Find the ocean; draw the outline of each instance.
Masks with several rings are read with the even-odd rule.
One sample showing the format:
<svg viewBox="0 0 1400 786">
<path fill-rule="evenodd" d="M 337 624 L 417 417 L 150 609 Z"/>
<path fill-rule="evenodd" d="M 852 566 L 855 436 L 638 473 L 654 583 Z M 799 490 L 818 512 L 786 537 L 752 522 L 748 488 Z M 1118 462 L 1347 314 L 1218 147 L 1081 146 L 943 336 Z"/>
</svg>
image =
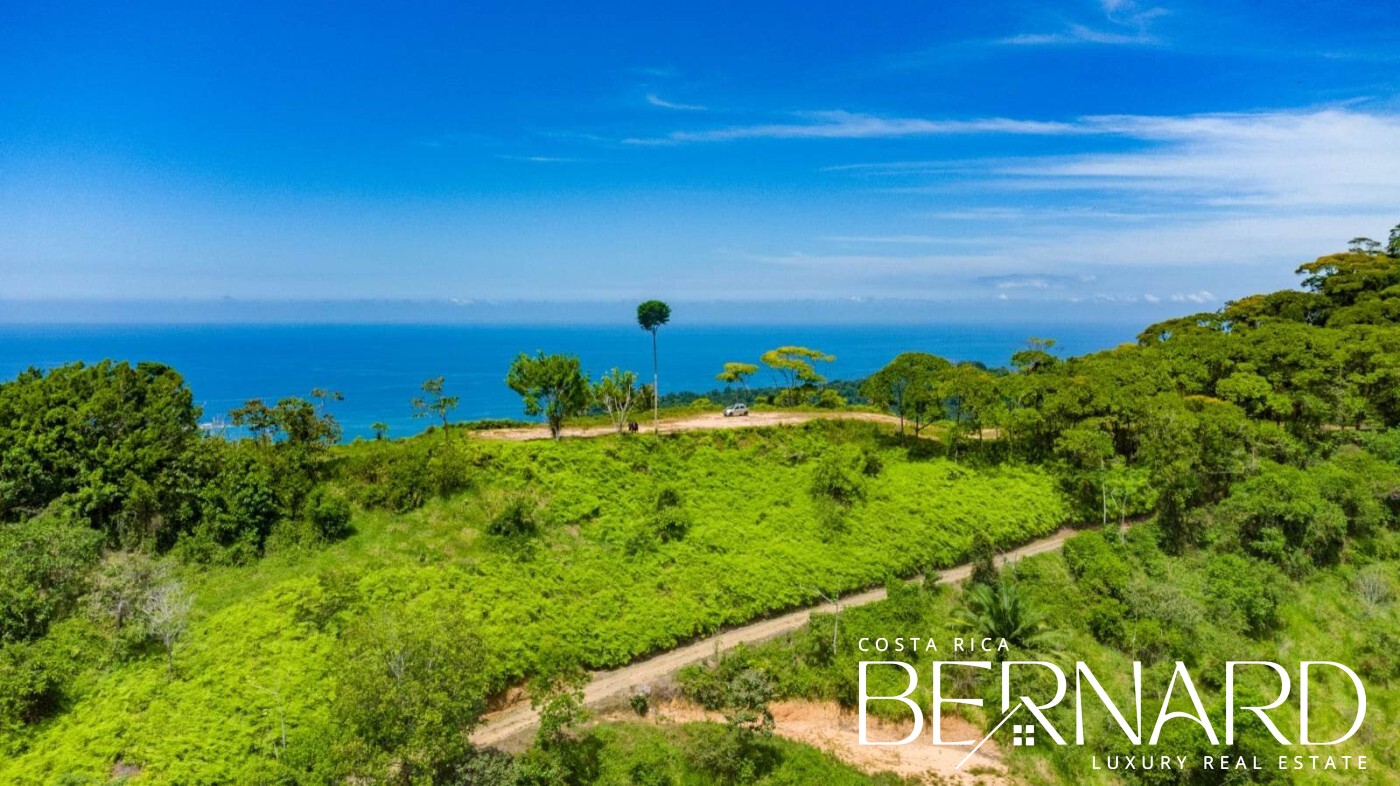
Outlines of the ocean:
<svg viewBox="0 0 1400 786">
<path fill-rule="evenodd" d="M 428 423 L 413 418 L 410 403 L 424 379 L 444 375 L 448 394 L 462 398 L 453 419 L 524 418 L 520 399 L 503 383 L 510 362 L 520 351 L 578 354 L 585 370 L 595 377 L 614 367 L 634 370 L 649 382 L 651 370 L 651 337 L 636 326 L 284 325 L 0 325 L 0 379 L 9 379 L 30 366 L 48 368 L 79 360 L 158 361 L 172 366 L 185 377 L 208 422 L 254 397 L 271 402 L 286 396 L 306 396 L 313 386 L 341 391 L 346 399 L 330 408 L 345 429 L 346 439 L 371 435 L 372 422 L 388 423 L 391 436 L 419 433 Z M 975 325 L 791 326 L 667 326 L 660 331 L 661 392 L 688 390 L 702 392 L 722 386 L 713 379 L 726 361 L 758 362 L 760 353 L 780 345 L 802 345 L 822 350 L 837 357 L 822 370 L 831 379 L 856 379 L 874 372 L 902 351 L 925 351 L 953 359 L 1001 365 L 1032 336 L 1057 338 L 1057 350 L 1069 355 L 1109 348 L 1135 338 L 1137 326 L 1096 324 L 1047 326 Z M 763 368 L 750 384 L 773 384 Z"/>
</svg>

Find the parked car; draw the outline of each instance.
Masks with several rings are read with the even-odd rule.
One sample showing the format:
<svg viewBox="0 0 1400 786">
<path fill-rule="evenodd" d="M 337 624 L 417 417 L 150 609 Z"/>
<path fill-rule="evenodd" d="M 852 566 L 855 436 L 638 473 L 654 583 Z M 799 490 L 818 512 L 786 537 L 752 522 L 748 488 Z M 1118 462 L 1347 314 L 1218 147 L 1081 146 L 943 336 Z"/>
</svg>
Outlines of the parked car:
<svg viewBox="0 0 1400 786">
<path fill-rule="evenodd" d="M 746 404 L 742 403 L 735 403 L 726 408 L 723 413 L 725 417 L 740 416 L 746 416 L 749 414 L 749 410 Z"/>
</svg>

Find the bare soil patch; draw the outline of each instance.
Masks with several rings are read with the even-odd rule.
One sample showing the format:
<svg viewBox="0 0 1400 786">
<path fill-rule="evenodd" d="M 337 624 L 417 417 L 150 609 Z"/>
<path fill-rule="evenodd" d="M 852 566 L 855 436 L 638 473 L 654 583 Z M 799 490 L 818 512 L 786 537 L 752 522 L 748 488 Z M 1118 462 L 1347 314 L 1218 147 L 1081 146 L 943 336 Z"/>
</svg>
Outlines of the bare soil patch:
<svg viewBox="0 0 1400 786">
<path fill-rule="evenodd" d="M 778 736 L 815 747 L 866 773 L 890 772 L 927 783 L 954 786 L 1006 786 L 1011 783 L 1001 750 L 994 741 L 988 741 L 958 770 L 969 749 L 965 747 L 931 745 L 927 728 L 919 740 L 900 746 L 859 745 L 857 715 L 833 703 L 805 701 L 781 701 L 770 705 L 775 719 L 774 733 Z M 654 706 L 644 721 L 664 725 L 704 721 L 723 722 L 723 717 L 684 700 L 671 700 Z M 981 730 L 957 717 L 947 716 L 942 719 L 943 740 L 981 739 Z M 877 718 L 867 718 L 867 731 L 871 740 L 897 740 L 906 736 L 911 729 Z M 636 714 L 619 710 L 601 716 L 604 720 L 637 721 Z"/>
<path fill-rule="evenodd" d="M 726 417 L 721 413 L 707 412 L 660 421 L 659 431 L 664 434 L 700 430 L 709 430 L 789 425 L 795 425 L 818 419 L 851 420 L 897 424 L 899 419 L 889 415 L 870 412 L 754 412 L 746 416 Z M 534 427 L 490 429 L 473 432 L 476 438 L 512 441 L 550 439 L 548 427 L 542 425 Z M 565 438 L 594 437 L 616 434 L 616 429 L 609 425 L 581 427 L 565 427 L 560 436 Z M 639 419 L 642 434 L 652 433 L 651 423 Z"/>
</svg>

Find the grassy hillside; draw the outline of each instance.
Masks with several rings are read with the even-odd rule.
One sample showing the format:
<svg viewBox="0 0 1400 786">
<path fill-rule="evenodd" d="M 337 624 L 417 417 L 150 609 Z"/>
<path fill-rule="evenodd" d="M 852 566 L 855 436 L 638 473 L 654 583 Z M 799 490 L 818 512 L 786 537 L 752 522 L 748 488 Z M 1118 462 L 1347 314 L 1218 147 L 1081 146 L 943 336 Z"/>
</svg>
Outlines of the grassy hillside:
<svg viewBox="0 0 1400 786">
<path fill-rule="evenodd" d="M 160 658 L 105 658 L 75 681 L 67 710 L 24 734 L 11 735 L 0 781 L 38 783 L 68 772 L 104 777 L 116 761 L 132 764 L 154 782 L 199 783 L 269 779 L 278 760 L 319 755 L 346 630 L 378 615 L 420 616 L 437 603 L 454 606 L 486 647 L 484 682 L 497 691 L 556 663 L 611 667 L 715 629 L 895 576 L 960 561 L 979 532 L 1007 545 L 1054 531 L 1066 514 L 1051 476 L 1038 470 L 1011 467 L 977 470 L 918 454 L 869 423 L 814 423 L 800 428 L 551 442 L 497 443 L 431 434 L 408 443 L 359 443 L 334 451 L 333 486 L 365 504 L 394 507 L 395 466 L 445 460 L 467 488 L 407 512 L 359 507 L 352 518 L 353 535 L 329 546 L 302 547 L 291 532 L 273 532 L 267 556 L 248 565 L 189 571 L 196 611 L 188 634 L 175 651 L 173 678 Z M 92 649 L 104 646 L 83 620 L 72 620 L 65 638 Z"/>
</svg>

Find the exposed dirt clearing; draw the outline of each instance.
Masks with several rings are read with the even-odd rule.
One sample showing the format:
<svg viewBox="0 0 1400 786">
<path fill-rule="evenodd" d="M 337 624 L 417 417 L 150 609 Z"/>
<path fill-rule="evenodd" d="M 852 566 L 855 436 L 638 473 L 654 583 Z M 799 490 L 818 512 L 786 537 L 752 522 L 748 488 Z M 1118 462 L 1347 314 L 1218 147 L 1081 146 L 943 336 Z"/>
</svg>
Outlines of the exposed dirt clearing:
<svg viewBox="0 0 1400 786">
<path fill-rule="evenodd" d="M 901 746 L 859 745 L 857 715 L 832 703 L 804 701 L 778 701 L 769 706 L 775 718 L 774 733 L 778 736 L 815 747 L 869 774 L 891 772 L 901 776 L 922 779 L 932 775 L 931 782 L 953 786 L 1004 786 L 1009 783 L 1001 751 L 994 741 L 987 741 L 959 771 L 958 765 L 967 755 L 969 748 L 931 745 L 927 728 L 919 740 Z M 720 714 L 706 711 L 690 702 L 678 700 L 656 704 L 644 720 L 658 725 L 677 724 L 701 721 L 724 722 Z M 981 730 L 961 718 L 946 715 L 942 720 L 942 738 L 946 740 L 981 739 Z M 867 732 L 871 740 L 890 741 L 904 738 L 913 729 L 872 717 L 867 719 Z M 638 722 L 637 716 L 629 711 L 620 710 L 602 715 L 599 719 Z"/>
<path fill-rule="evenodd" d="M 660 421 L 659 430 L 664 434 L 692 431 L 787 425 L 794 425 L 816 420 L 855 420 L 898 425 L 898 418 L 885 414 L 869 412 L 752 412 L 746 416 L 725 417 L 722 413 L 703 413 Z M 546 425 L 534 427 L 490 429 L 473 432 L 473 436 L 485 439 L 519 441 L 549 439 L 550 435 Z M 564 428 L 560 436 L 566 438 L 604 436 L 617 433 L 615 428 L 609 425 Z M 638 420 L 642 434 L 653 433 L 649 419 L 645 422 Z"/>
<path fill-rule="evenodd" d="M 886 589 L 882 587 L 842 597 L 837 604 L 823 604 L 787 613 L 728 630 L 611 671 L 594 672 L 584 691 L 584 701 L 587 706 L 595 708 L 624 699 L 636 690 L 658 685 L 685 666 L 704 661 L 741 644 L 754 644 L 799 630 L 806 625 L 814 613 L 832 613 L 842 608 L 864 605 L 886 599 Z M 477 746 L 511 747 L 526 740 L 538 721 L 538 714 L 526 704 L 516 704 L 488 714 L 471 738 Z M 1058 550 L 1077 531 L 1067 528 L 1045 538 L 1028 543 L 999 557 L 998 562 L 1004 564 L 1037 554 Z M 937 577 L 942 583 L 955 583 L 965 580 L 971 573 L 971 566 L 965 564 L 938 572 Z"/>
</svg>

